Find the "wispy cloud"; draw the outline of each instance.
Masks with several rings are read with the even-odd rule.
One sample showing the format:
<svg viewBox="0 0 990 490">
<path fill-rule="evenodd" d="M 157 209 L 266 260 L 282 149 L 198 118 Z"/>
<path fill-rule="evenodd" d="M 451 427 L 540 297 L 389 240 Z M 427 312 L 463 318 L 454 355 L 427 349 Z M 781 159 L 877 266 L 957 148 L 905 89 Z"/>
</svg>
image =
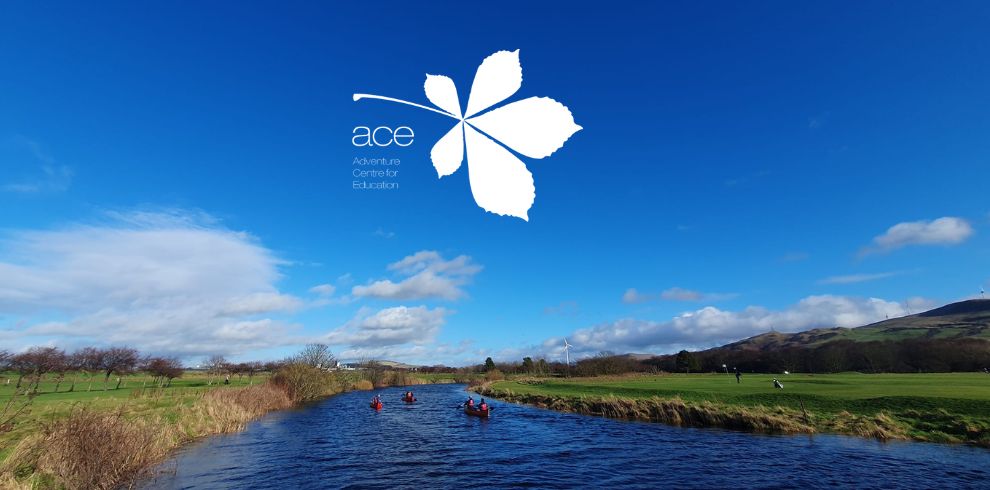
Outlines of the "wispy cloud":
<svg viewBox="0 0 990 490">
<path fill-rule="evenodd" d="M 817 282 L 820 284 L 847 284 L 867 282 L 893 277 L 902 274 L 898 271 L 893 272 L 873 273 L 866 273 L 832 276 L 822 279 Z"/>
<path fill-rule="evenodd" d="M 892 226 L 884 233 L 875 237 L 872 245 L 864 248 L 860 252 L 861 256 L 873 253 L 882 253 L 912 245 L 955 245 L 963 242 L 974 233 L 973 228 L 967 220 L 957 217 L 942 217 L 931 221 L 924 220 L 898 223 Z"/>
<path fill-rule="evenodd" d="M 723 185 L 726 187 L 735 187 L 750 183 L 761 179 L 771 174 L 768 170 L 761 170 L 748 174 L 723 180 Z"/>
<path fill-rule="evenodd" d="M 389 239 L 393 238 L 397 235 L 391 231 L 387 231 L 380 227 L 373 233 L 374 236 L 382 238 Z"/>
<path fill-rule="evenodd" d="M 378 280 L 366 285 L 353 286 L 352 291 L 353 296 L 398 300 L 433 299 L 456 300 L 467 295 L 462 288 L 483 268 L 472 261 L 471 257 L 462 255 L 446 261 L 437 251 L 420 251 L 388 266 L 388 270 L 404 278 L 397 281 L 386 279 Z"/>
<path fill-rule="evenodd" d="M 550 315 L 573 316 L 579 313 L 580 309 L 578 304 L 576 301 L 569 300 L 563 301 L 556 305 L 545 307 L 543 311 L 545 314 Z"/>
<path fill-rule="evenodd" d="M 339 357 L 344 360 L 366 360 L 377 359 L 398 360 L 406 362 L 424 364 L 435 364 L 441 361 L 450 363 L 450 365 L 463 365 L 469 363 L 475 363 L 485 357 L 472 349 L 473 343 L 469 339 L 455 343 L 437 342 L 429 344 L 409 344 L 378 346 L 357 346 L 347 347 L 339 353 Z"/>
<path fill-rule="evenodd" d="M 39 143 L 29 138 L 18 136 L 7 141 L 3 146 L 6 151 L 0 153 L 0 165 L 9 169 L 22 168 L 23 174 L 13 180 L 0 184 L 0 191 L 11 193 L 28 194 L 59 192 L 67 190 L 71 184 L 74 173 L 69 166 L 57 163 L 55 159 L 45 151 Z"/>
<path fill-rule="evenodd" d="M 822 327 L 854 327 L 925 310 L 934 306 L 931 301 L 915 297 L 903 303 L 874 298 L 862 298 L 826 295 L 806 297 L 790 307 L 780 310 L 772 310 L 757 306 L 752 306 L 736 311 L 723 310 L 711 306 L 684 313 L 666 321 L 656 321 L 626 318 L 577 330 L 566 335 L 567 341 L 573 345 L 572 358 L 590 355 L 601 351 L 669 353 L 684 348 L 705 348 L 720 345 L 770 331 L 793 332 Z M 559 355 L 562 337 L 550 337 L 532 350 L 551 356 Z"/>
<path fill-rule="evenodd" d="M 808 118 L 808 128 L 812 130 L 816 130 L 822 128 L 826 123 L 829 117 L 830 113 L 828 112 L 824 112 Z"/>
<path fill-rule="evenodd" d="M 651 293 L 641 292 L 634 288 L 630 288 L 625 291 L 622 297 L 622 301 L 627 304 L 634 304 L 660 300 L 669 301 L 694 302 L 701 301 L 722 301 L 739 296 L 734 293 L 705 293 L 693 290 L 677 287 L 673 287 L 657 293 Z"/>
<path fill-rule="evenodd" d="M 809 254 L 805 252 L 789 252 L 780 257 L 780 262 L 796 262 L 803 261 L 809 258 Z"/>
</svg>

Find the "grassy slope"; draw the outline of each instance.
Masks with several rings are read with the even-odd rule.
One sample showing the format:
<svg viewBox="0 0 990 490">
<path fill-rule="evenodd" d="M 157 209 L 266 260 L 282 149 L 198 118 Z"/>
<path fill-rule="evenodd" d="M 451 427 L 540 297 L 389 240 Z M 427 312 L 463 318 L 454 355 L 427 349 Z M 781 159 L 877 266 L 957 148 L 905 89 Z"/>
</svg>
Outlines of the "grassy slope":
<svg viewBox="0 0 990 490">
<path fill-rule="evenodd" d="M 930 435 L 932 431 L 949 434 L 966 433 L 968 429 L 990 430 L 990 375 L 972 373 L 930 374 L 851 374 L 779 376 L 785 386 L 785 390 L 774 390 L 770 375 L 743 375 L 743 383 L 736 384 L 733 376 L 713 374 L 646 376 L 607 378 L 584 378 L 529 381 L 506 381 L 494 383 L 491 388 L 519 394 L 545 395 L 567 398 L 613 396 L 634 399 L 657 397 L 668 399 L 678 398 L 689 403 L 710 402 L 741 407 L 784 407 L 800 411 L 802 401 L 807 410 L 823 420 L 832 419 L 843 412 L 864 416 L 874 416 L 881 412 L 890 414 L 906 425 L 908 434 L 916 439 L 933 440 L 966 439 L 942 434 Z"/>
<path fill-rule="evenodd" d="M 990 340 L 990 300 L 968 300 L 947 305 L 924 313 L 891 319 L 855 328 L 821 328 L 792 334 L 776 332 L 764 334 L 730 344 L 726 347 L 735 347 L 747 349 L 759 349 L 804 346 L 815 347 L 835 341 L 846 340 L 857 342 L 880 341 L 901 341 L 911 339 L 949 339 L 974 338 Z"/>
<path fill-rule="evenodd" d="M 0 433 L 0 461 L 3 461 L 19 440 L 37 431 L 40 423 L 60 417 L 77 406 L 84 405 L 95 409 L 110 411 L 121 409 L 130 417 L 160 415 L 172 420 L 178 416 L 180 406 L 188 407 L 208 389 L 220 387 L 226 388 L 246 386 L 265 382 L 266 376 L 257 376 L 251 381 L 246 377 L 239 379 L 233 376 L 229 385 L 213 383 L 210 387 L 205 373 L 187 372 L 183 377 L 173 380 L 172 385 L 158 392 L 152 389 L 154 385 L 150 377 L 143 375 L 125 376 L 120 389 L 113 389 L 116 384 L 115 377 L 111 379 L 108 390 L 103 390 L 102 377 L 95 378 L 91 390 L 87 391 L 90 386 L 88 378 L 80 377 L 73 392 L 67 391 L 72 382 L 62 382 L 58 393 L 54 392 L 55 383 L 49 379 L 39 385 L 39 393 L 33 400 L 27 412 L 18 417 L 17 422 L 12 431 Z M 0 404 L 6 404 L 13 392 L 16 381 L 15 375 L 9 385 L 0 377 Z"/>
</svg>

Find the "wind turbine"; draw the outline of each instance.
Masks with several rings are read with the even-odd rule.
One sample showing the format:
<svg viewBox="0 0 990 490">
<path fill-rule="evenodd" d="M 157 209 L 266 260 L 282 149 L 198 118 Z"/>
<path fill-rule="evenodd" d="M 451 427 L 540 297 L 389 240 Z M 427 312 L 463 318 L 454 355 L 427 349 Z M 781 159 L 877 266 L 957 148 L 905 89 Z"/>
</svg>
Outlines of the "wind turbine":
<svg viewBox="0 0 990 490">
<path fill-rule="evenodd" d="M 566 338 L 564 338 L 563 341 L 563 345 L 564 345 L 563 349 L 565 354 L 565 362 L 568 367 L 569 365 L 569 349 L 573 346 L 567 342 Z"/>
</svg>

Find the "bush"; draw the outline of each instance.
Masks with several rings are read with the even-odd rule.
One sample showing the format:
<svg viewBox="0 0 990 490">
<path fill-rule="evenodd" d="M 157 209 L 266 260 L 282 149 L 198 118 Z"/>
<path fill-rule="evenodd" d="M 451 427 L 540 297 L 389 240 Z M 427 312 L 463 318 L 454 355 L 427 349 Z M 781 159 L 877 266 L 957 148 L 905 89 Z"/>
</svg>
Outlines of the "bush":
<svg viewBox="0 0 990 490">
<path fill-rule="evenodd" d="M 485 380 L 490 382 L 493 381 L 497 381 L 504 380 L 505 376 L 497 369 L 493 369 L 485 373 Z"/>
<path fill-rule="evenodd" d="M 42 434 L 24 441 L 5 464 L 15 466 L 15 475 L 22 468 L 33 467 L 33 470 L 53 475 L 62 486 L 71 489 L 79 488 L 110 489 L 131 485 L 153 464 L 163 458 L 172 444 L 171 440 L 175 435 L 150 423 L 127 420 L 121 412 L 103 413 L 85 408 L 71 412 L 67 418 L 55 421 L 45 426 Z"/>
<path fill-rule="evenodd" d="M 318 368 L 303 364 L 293 363 L 281 367 L 272 378 L 272 383 L 282 388 L 294 402 L 313 400 L 341 392 L 343 388 L 335 373 L 324 371 Z"/>
<path fill-rule="evenodd" d="M 374 389 L 373 383 L 368 380 L 362 379 L 352 383 L 352 389 L 355 390 L 369 391 Z"/>
</svg>

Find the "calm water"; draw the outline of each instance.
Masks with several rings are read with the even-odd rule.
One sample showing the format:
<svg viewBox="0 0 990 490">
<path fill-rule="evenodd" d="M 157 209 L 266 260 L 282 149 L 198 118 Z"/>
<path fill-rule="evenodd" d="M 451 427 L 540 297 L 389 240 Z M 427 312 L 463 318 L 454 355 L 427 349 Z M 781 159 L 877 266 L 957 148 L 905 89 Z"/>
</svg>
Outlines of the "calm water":
<svg viewBox="0 0 990 490">
<path fill-rule="evenodd" d="M 401 388 L 381 390 L 386 406 L 380 413 L 368 408 L 369 392 L 347 393 L 301 409 L 272 414 L 254 423 L 241 433 L 214 437 L 186 448 L 167 464 L 147 488 L 331 488 L 390 487 L 445 488 L 466 486 L 563 488 L 612 486 L 654 488 L 670 485 L 682 488 L 796 487 L 911 488 L 990 488 L 990 450 L 969 447 L 913 443 L 889 443 L 839 436 L 765 436 L 709 429 L 683 429 L 657 424 L 635 423 L 566 414 L 498 402 L 490 420 L 468 417 L 454 407 L 467 396 L 462 385 L 416 386 L 417 404 L 407 405 L 399 400 Z"/>
</svg>

